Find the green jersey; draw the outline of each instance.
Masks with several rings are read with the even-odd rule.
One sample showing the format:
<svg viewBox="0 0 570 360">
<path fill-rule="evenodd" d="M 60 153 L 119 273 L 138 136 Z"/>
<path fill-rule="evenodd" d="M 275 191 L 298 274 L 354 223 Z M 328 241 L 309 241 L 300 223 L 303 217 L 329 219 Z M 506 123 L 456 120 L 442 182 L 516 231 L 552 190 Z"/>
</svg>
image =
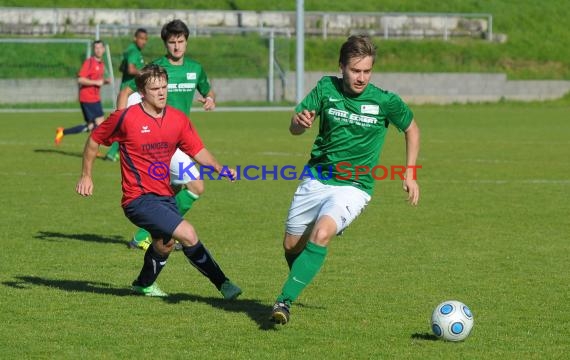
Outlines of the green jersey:
<svg viewBox="0 0 570 360">
<path fill-rule="evenodd" d="M 316 86 L 295 109 L 297 113 L 304 110 L 315 111 L 320 118 L 318 134 L 313 145 L 308 165 L 314 178 L 326 184 L 335 185 L 352 185 L 372 195 L 374 187 L 373 168 L 378 165 L 380 155 L 389 124 L 393 125 L 400 131 L 406 130 L 410 125 L 413 119 L 413 113 L 398 95 L 381 89 L 370 83 L 361 94 L 351 97 L 343 93 L 343 79 L 336 77 L 326 76 L 319 81 Z M 363 174 L 365 167 L 369 169 L 368 174 Z"/>
<path fill-rule="evenodd" d="M 123 74 L 121 84 L 121 89 L 125 87 L 127 82 L 134 78 L 135 76 L 128 73 L 128 64 L 133 64 L 136 68 L 140 70 L 144 67 L 144 61 L 141 50 L 137 46 L 135 43 L 131 43 L 127 48 L 123 54 L 122 63 L 121 61 L 120 70 Z"/>
<path fill-rule="evenodd" d="M 208 80 L 207 76 L 200 63 L 188 58 L 184 58 L 182 65 L 175 65 L 171 64 L 167 57 L 164 56 L 151 62 L 164 68 L 168 75 L 168 87 L 167 104 L 183 111 L 188 117 L 190 112 L 196 89 L 201 95 L 206 96 L 210 90 L 211 86 Z M 129 85 L 133 91 L 137 91 L 134 81 L 131 81 Z"/>
</svg>

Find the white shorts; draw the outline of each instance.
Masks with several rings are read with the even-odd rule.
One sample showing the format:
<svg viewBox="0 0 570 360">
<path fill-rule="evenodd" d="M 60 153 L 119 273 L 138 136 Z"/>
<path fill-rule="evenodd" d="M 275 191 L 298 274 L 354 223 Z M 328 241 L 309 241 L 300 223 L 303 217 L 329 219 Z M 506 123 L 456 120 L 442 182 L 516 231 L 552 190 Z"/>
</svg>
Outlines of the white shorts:
<svg viewBox="0 0 570 360">
<path fill-rule="evenodd" d="M 178 148 L 173 156 L 172 155 L 170 166 L 170 183 L 173 185 L 183 185 L 188 183 L 194 180 L 200 179 L 200 171 L 198 167 L 199 165 L 190 157 L 185 153 Z"/>
<path fill-rule="evenodd" d="M 135 92 L 130 95 L 129 96 L 127 100 L 127 107 L 137 104 L 141 102 L 142 102 L 142 98 L 140 94 L 141 93 Z"/>
<path fill-rule="evenodd" d="M 371 199 L 371 196 L 365 192 L 352 186 L 348 186 L 326 185 L 317 180 L 309 179 L 305 179 L 298 187 L 295 193 L 291 204 L 286 222 L 286 232 L 292 235 L 303 235 L 308 229 L 312 228 L 315 223 L 321 216 L 326 215 L 330 216 L 336 222 L 338 235 L 348 227 L 353 220 L 359 215 Z"/>
</svg>

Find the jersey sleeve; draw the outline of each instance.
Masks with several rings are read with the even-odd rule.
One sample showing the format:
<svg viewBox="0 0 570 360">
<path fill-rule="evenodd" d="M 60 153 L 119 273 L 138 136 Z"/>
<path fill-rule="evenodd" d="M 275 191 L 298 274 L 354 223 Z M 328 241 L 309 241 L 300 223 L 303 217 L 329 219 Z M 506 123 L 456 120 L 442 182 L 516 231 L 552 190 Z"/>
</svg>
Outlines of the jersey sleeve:
<svg viewBox="0 0 570 360">
<path fill-rule="evenodd" d="M 413 113 L 406 103 L 396 94 L 392 93 L 387 102 L 386 107 L 387 119 L 400 131 L 405 131 L 410 125 L 414 117 Z"/>
<path fill-rule="evenodd" d="M 187 118 L 184 120 L 184 124 L 180 133 L 180 139 L 178 145 L 181 150 L 187 154 L 192 157 L 202 150 L 204 147 L 203 143 L 192 123 Z"/>
<path fill-rule="evenodd" d="M 89 78 L 91 65 L 91 58 L 89 58 L 84 61 L 77 75 L 77 77 Z"/>
<path fill-rule="evenodd" d="M 113 142 L 123 140 L 123 133 L 121 127 L 123 121 L 126 114 L 126 109 L 118 110 L 112 113 L 107 119 L 93 130 L 91 134 L 91 138 L 97 143 L 101 145 L 110 146 Z"/>
<path fill-rule="evenodd" d="M 299 113 L 304 110 L 308 110 L 310 111 L 314 110 L 317 114 L 321 112 L 322 96 L 323 78 L 317 84 L 301 102 L 295 108 L 295 113 Z"/>
<path fill-rule="evenodd" d="M 200 72 L 197 85 L 197 89 L 200 94 L 205 97 L 206 97 L 211 88 L 207 75 L 203 69 L 203 67 Z"/>
</svg>

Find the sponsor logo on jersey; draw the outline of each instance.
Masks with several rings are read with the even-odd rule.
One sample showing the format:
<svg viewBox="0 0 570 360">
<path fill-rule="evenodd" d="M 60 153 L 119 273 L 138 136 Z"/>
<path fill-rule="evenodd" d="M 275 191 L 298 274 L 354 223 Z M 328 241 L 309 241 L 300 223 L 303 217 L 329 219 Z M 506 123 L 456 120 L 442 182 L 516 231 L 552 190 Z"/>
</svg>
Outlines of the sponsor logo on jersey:
<svg viewBox="0 0 570 360">
<path fill-rule="evenodd" d="M 378 115 L 379 113 L 379 106 L 377 105 L 361 105 L 361 113 L 366 114 Z"/>
<path fill-rule="evenodd" d="M 142 126 L 141 133 L 150 133 L 151 131 L 148 126 Z"/>
<path fill-rule="evenodd" d="M 378 120 L 376 118 L 368 116 L 358 114 L 350 113 L 346 111 L 333 108 L 328 109 L 328 114 L 332 116 L 336 120 L 358 125 L 365 127 L 369 127 L 373 125 L 377 124 Z"/>
<path fill-rule="evenodd" d="M 194 72 L 190 73 L 186 73 L 186 76 L 187 80 L 196 80 L 197 78 L 197 74 Z"/>
</svg>

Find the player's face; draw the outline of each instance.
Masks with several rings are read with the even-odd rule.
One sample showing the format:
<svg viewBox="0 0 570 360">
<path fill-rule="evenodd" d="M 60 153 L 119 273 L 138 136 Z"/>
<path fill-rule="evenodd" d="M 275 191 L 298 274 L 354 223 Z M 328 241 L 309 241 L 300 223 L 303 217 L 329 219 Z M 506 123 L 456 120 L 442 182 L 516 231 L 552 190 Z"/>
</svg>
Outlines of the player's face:
<svg viewBox="0 0 570 360">
<path fill-rule="evenodd" d="M 97 59 L 101 59 L 102 58 L 105 51 L 105 48 L 103 44 L 101 43 L 95 43 L 93 47 L 93 54 Z"/>
<path fill-rule="evenodd" d="M 356 95 L 360 94 L 364 91 L 370 80 L 372 73 L 373 59 L 370 55 L 365 57 L 357 58 L 353 58 L 349 60 L 348 64 L 344 65 L 339 65 L 343 76 L 344 91 L 351 95 Z"/>
<path fill-rule="evenodd" d="M 165 44 L 166 46 L 169 57 L 176 61 L 181 59 L 185 54 L 187 45 L 187 41 L 183 34 L 179 35 L 174 35 L 168 38 Z"/>
<path fill-rule="evenodd" d="M 134 39 L 134 40 L 137 47 L 142 50 L 145 46 L 148 40 L 148 36 L 147 33 L 141 32 L 136 35 Z"/>
<path fill-rule="evenodd" d="M 158 112 L 165 108 L 166 104 L 167 96 L 167 80 L 163 77 L 153 77 L 155 78 L 150 78 L 145 87 L 143 95 L 143 102 L 153 108 Z"/>
</svg>

